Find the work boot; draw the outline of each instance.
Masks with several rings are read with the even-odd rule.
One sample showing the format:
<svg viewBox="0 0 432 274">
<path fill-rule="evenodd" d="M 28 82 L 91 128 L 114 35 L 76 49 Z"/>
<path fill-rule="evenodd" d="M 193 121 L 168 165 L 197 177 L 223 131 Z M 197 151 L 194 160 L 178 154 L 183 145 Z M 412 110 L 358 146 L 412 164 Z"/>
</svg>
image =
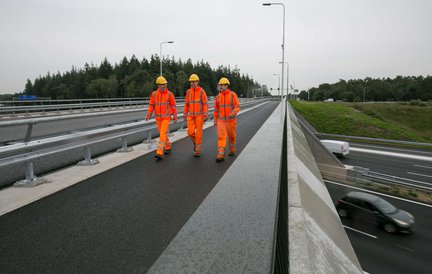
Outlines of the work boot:
<svg viewBox="0 0 432 274">
<path fill-rule="evenodd" d="M 201 153 L 201 151 L 195 151 L 194 154 L 195 157 L 200 157 Z"/>
<path fill-rule="evenodd" d="M 163 158 L 163 156 L 158 154 L 155 154 L 155 157 L 157 161 L 160 160 L 164 159 Z"/>
<path fill-rule="evenodd" d="M 216 159 L 216 163 L 217 161 L 218 163 L 222 161 L 224 161 L 224 157 L 219 157 L 219 155 Z"/>
<path fill-rule="evenodd" d="M 235 152 L 229 152 L 229 156 L 235 156 Z"/>
<path fill-rule="evenodd" d="M 171 154 L 171 149 L 166 149 L 164 153 L 167 154 Z"/>
</svg>

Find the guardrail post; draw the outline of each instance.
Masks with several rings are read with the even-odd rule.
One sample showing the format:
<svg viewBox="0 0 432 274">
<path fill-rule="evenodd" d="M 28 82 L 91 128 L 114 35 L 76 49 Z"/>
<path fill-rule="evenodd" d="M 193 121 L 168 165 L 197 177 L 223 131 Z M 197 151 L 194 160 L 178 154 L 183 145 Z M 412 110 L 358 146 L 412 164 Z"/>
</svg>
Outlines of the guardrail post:
<svg viewBox="0 0 432 274">
<path fill-rule="evenodd" d="M 167 137 L 168 136 L 169 137 L 173 137 L 174 135 L 174 134 L 170 132 L 170 127 L 168 127 Z"/>
<path fill-rule="evenodd" d="M 47 180 L 43 178 L 39 178 L 34 175 L 33 163 L 31 162 L 26 162 L 25 165 L 25 179 L 23 180 L 17 181 L 14 185 L 14 186 L 19 187 L 31 187 L 47 182 Z"/>
<path fill-rule="evenodd" d="M 88 166 L 97 164 L 100 162 L 96 159 L 91 159 L 91 151 L 90 146 L 85 146 L 84 149 L 84 155 L 85 159 L 84 160 L 77 163 L 77 165 L 82 166 Z"/>
<path fill-rule="evenodd" d="M 127 141 L 127 137 L 125 136 L 123 136 L 122 139 L 122 147 L 117 150 L 117 152 L 128 152 L 133 151 L 133 148 L 132 147 L 128 147 Z"/>
<path fill-rule="evenodd" d="M 28 126 L 24 140 L 24 142 L 29 142 L 31 138 L 32 128 L 33 128 L 33 124 L 28 124 Z"/>
<path fill-rule="evenodd" d="M 187 125 L 185 121 L 182 121 L 181 124 L 181 126 L 179 130 L 178 129 L 179 133 L 181 131 L 186 131 Z"/>
<path fill-rule="evenodd" d="M 150 149 L 155 146 L 155 140 L 152 140 L 152 135 L 150 130 L 149 133 L 149 134 L 147 139 L 143 141 L 143 143 L 148 144 L 148 149 Z"/>
</svg>

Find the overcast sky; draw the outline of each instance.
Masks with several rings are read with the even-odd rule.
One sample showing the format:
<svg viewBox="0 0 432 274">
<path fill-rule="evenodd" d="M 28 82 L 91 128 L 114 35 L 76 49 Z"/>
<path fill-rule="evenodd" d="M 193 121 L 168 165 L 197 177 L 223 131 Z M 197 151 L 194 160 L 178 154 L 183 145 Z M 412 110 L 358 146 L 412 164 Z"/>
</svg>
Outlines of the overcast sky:
<svg viewBox="0 0 432 274">
<path fill-rule="evenodd" d="M 241 73 L 247 73 L 260 83 L 277 88 L 277 77 L 272 75 L 280 72 L 282 33 L 282 6 L 261 6 L 264 1 L 244 0 L 181 1 L 115 0 L 0 0 L 0 93 L 22 92 L 27 78 L 32 80 L 47 73 L 66 72 L 73 66 L 82 68 L 86 62 L 98 65 L 106 57 L 113 65 L 125 56 L 129 58 L 134 54 L 140 59 L 159 53 L 159 43 L 171 39 L 176 43 L 163 45 L 163 53 L 177 58 L 208 61 L 214 69 L 220 64 L 240 67 Z M 432 0 L 292 0 L 283 2 L 286 8 L 286 40 L 285 59 L 290 63 L 290 84 L 301 90 L 316 86 L 322 83 L 333 83 L 343 79 L 353 79 L 369 77 L 394 77 L 398 75 L 432 75 Z"/>
</svg>

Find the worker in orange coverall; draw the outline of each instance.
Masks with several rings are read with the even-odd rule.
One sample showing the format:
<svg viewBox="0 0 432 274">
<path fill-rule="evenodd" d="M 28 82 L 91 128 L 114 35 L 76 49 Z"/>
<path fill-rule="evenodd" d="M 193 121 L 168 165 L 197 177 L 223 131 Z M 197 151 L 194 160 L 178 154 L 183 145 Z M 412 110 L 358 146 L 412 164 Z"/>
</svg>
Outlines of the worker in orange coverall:
<svg viewBox="0 0 432 274">
<path fill-rule="evenodd" d="M 236 93 L 229 89 L 230 82 L 227 78 L 223 77 L 218 83 L 220 92 L 215 99 L 214 112 L 214 122 L 217 126 L 218 146 L 218 152 L 217 156 L 216 161 L 219 162 L 223 161 L 225 156 L 226 140 L 228 134 L 229 148 L 229 156 L 235 156 L 236 148 L 236 116 L 240 109 L 240 104 Z"/>
<path fill-rule="evenodd" d="M 199 87 L 199 78 L 196 74 L 192 74 L 189 79 L 190 85 L 191 88 L 187 90 L 185 99 L 184 114 L 184 118 L 187 123 L 188 130 L 188 134 L 191 139 L 194 146 L 194 157 L 200 157 L 202 150 L 202 143 L 203 127 L 204 121 L 208 119 L 208 101 L 206 93 L 203 88 Z"/>
<path fill-rule="evenodd" d="M 155 157 L 158 160 L 162 159 L 164 151 L 165 149 L 165 154 L 171 154 L 171 144 L 169 140 L 167 134 L 169 129 L 169 125 L 172 116 L 175 122 L 177 122 L 177 112 L 175 99 L 173 93 L 168 90 L 167 85 L 167 80 L 163 76 L 159 76 L 156 81 L 157 88 L 158 89 L 151 94 L 149 106 L 148 111 L 146 117 L 147 122 L 151 117 L 154 110 L 155 114 L 155 118 L 159 133 L 159 141 Z"/>
</svg>

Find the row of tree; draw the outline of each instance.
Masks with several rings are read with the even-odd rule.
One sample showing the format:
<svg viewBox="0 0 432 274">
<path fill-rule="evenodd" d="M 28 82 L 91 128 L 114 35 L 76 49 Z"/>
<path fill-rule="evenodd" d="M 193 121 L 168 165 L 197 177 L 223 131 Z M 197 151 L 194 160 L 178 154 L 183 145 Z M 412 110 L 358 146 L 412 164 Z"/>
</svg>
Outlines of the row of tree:
<svg viewBox="0 0 432 274">
<path fill-rule="evenodd" d="M 393 79 L 387 78 L 377 79 L 373 79 L 369 77 L 365 79 L 350 80 L 346 81 L 341 79 L 337 83 L 331 84 L 326 83 L 320 85 L 316 88 L 312 88 L 307 91 L 302 91 L 298 96 L 303 100 L 307 100 L 320 101 L 331 98 L 335 100 L 339 100 L 352 102 L 369 101 L 403 101 L 418 100 L 427 101 L 432 100 L 432 76 L 408 76 L 406 77 L 398 76 Z"/>
<path fill-rule="evenodd" d="M 24 95 L 35 95 L 39 97 L 48 97 L 52 99 L 74 99 L 78 98 L 147 97 L 156 89 L 155 80 L 160 73 L 160 58 L 156 55 L 152 55 L 148 61 L 145 57 L 140 62 L 134 54 L 130 59 L 124 57 L 122 61 L 113 65 L 105 58 L 99 66 L 86 64 L 82 69 L 73 68 L 65 73 L 49 74 L 36 78 L 33 82 L 28 78 L 25 88 Z M 201 61 L 194 64 L 189 58 L 186 62 L 172 58 L 163 60 L 163 74 L 168 82 L 168 88 L 177 96 L 182 96 L 189 87 L 188 79 L 192 73 L 196 73 L 200 78 L 200 84 L 209 95 L 217 95 L 217 81 L 222 77 L 227 77 L 231 83 L 231 89 L 235 90 L 240 97 L 248 97 L 254 95 L 269 95 L 266 87 L 259 84 L 247 75 L 241 74 L 238 68 L 233 69 L 229 67 L 221 66 L 213 70 L 207 62 Z"/>
</svg>

